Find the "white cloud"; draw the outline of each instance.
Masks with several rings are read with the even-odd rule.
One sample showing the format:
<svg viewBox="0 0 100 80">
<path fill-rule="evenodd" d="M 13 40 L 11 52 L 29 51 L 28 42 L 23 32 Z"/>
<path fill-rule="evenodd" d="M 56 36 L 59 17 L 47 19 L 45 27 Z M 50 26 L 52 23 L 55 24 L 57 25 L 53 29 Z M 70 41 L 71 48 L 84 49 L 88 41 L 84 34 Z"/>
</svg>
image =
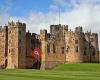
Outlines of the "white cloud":
<svg viewBox="0 0 100 80">
<path fill-rule="evenodd" d="M 58 15 L 58 13 L 54 12 L 56 13 L 52 12 L 47 12 L 49 13 L 45 14 L 41 12 L 31 12 L 28 16 L 24 17 L 15 17 L 15 16 L 10 18 L 10 21 L 14 20 L 12 21 L 18 21 L 18 20 L 22 22 L 25 22 L 27 25 L 27 30 L 31 30 L 30 31 L 35 33 L 39 33 L 40 29 L 48 29 L 51 23 L 52 24 L 57 24 L 58 17 L 55 15 Z"/>
<path fill-rule="evenodd" d="M 58 11 L 59 7 L 64 8 L 64 11 L 61 12 L 61 19 L 60 17 L 61 21 L 60 20 L 61 24 L 66 24 L 66 25 L 68 24 L 71 29 L 73 29 L 77 26 L 83 26 L 83 27 L 85 31 L 88 30 L 90 31 L 90 28 L 92 32 L 95 32 L 100 33 L 100 4 L 100 0 L 53 0 L 55 1 L 51 4 L 50 9 L 47 13 L 39 12 L 34 12 L 34 11 L 29 13 L 29 15 L 21 17 L 12 16 L 11 15 L 10 20 L 14 20 L 15 21 L 19 20 L 26 23 L 27 25 L 27 31 L 28 29 L 32 32 L 39 33 L 40 29 L 48 29 L 49 31 L 49 26 L 52 24 L 59 24 L 59 15 Z M 4 16 L 4 14 L 2 15 L 0 14 L 1 18 L 0 16 L 0 24 L 7 22 L 7 21 L 9 17 L 9 15 L 6 11 Z M 100 34 L 99 35 L 99 43 L 100 41 Z M 69 9 L 71 10 L 68 10 Z M 100 46 L 100 43 L 99 44 Z"/>
</svg>

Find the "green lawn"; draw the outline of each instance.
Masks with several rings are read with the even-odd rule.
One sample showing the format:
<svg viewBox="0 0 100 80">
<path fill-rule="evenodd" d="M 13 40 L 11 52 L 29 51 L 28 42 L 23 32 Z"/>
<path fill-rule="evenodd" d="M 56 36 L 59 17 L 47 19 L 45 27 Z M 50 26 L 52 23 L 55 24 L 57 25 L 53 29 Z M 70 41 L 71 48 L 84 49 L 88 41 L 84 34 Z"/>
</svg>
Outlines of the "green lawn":
<svg viewBox="0 0 100 80">
<path fill-rule="evenodd" d="M 24 69 L 20 69 L 8 70 L 0 70 L 0 80 L 100 80 L 100 64 L 64 64 L 66 65 L 62 65 L 57 67 L 52 70 L 48 70 L 44 71 L 40 70 Z"/>
</svg>

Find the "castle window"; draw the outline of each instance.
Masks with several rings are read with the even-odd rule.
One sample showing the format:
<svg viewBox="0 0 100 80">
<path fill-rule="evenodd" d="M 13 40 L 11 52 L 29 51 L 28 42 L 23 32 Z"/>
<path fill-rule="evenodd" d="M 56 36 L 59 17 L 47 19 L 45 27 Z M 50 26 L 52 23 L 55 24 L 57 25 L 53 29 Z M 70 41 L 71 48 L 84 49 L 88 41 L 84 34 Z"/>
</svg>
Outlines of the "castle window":
<svg viewBox="0 0 100 80">
<path fill-rule="evenodd" d="M 95 50 L 93 50 L 92 56 L 95 56 Z"/>
<path fill-rule="evenodd" d="M 50 53 L 50 45 L 47 45 L 47 53 Z"/>
<path fill-rule="evenodd" d="M 6 58 L 5 63 L 5 67 L 7 67 L 8 61 Z"/>
<path fill-rule="evenodd" d="M 87 55 L 85 50 L 84 53 L 85 57 Z"/>
<path fill-rule="evenodd" d="M 78 44 L 78 40 L 75 40 L 75 44 Z"/>
<path fill-rule="evenodd" d="M 64 54 L 64 47 L 61 47 L 62 54 Z"/>
<path fill-rule="evenodd" d="M 53 53 L 55 53 L 55 45 L 53 43 Z"/>
<path fill-rule="evenodd" d="M 76 52 L 78 52 L 78 45 L 76 48 Z"/>
</svg>

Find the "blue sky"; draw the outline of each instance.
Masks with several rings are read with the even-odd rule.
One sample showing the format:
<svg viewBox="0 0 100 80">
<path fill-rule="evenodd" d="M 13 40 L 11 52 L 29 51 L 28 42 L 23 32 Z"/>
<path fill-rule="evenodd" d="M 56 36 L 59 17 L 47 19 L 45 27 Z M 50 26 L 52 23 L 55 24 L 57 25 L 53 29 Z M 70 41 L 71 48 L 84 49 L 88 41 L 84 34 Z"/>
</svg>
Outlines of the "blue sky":
<svg viewBox="0 0 100 80">
<path fill-rule="evenodd" d="M 51 6 L 52 0 L 0 0 L 0 5 L 2 6 L 7 5 L 5 6 L 10 7 L 10 11 L 9 9 L 10 15 L 15 16 L 21 16 L 26 15 L 31 11 L 38 11 L 47 12 L 49 9 L 50 4 Z"/>
</svg>

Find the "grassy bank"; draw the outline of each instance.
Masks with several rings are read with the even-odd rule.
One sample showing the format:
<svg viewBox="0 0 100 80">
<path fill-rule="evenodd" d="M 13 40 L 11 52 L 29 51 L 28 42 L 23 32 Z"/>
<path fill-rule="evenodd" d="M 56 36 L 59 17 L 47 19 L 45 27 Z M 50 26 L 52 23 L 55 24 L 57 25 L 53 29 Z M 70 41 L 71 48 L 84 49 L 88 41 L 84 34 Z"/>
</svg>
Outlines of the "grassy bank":
<svg viewBox="0 0 100 80">
<path fill-rule="evenodd" d="M 44 71 L 40 70 L 24 69 L 7 70 L 0 70 L 0 80 L 100 80 L 100 64 L 63 64 L 65 65 L 61 65 L 57 67 L 52 70 L 48 70 Z"/>
</svg>

